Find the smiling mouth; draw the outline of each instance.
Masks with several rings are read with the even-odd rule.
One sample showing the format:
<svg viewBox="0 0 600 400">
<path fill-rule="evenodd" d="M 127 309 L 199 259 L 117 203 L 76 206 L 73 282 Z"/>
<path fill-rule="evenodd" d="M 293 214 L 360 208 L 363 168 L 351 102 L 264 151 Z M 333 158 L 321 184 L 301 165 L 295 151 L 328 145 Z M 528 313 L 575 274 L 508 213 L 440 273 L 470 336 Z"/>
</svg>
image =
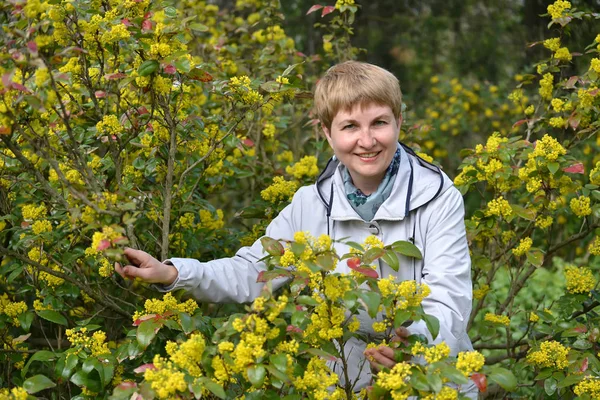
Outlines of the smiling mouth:
<svg viewBox="0 0 600 400">
<path fill-rule="evenodd" d="M 365 153 L 357 154 L 359 157 L 364 159 L 373 158 L 377 156 L 380 152 L 373 152 L 369 153 Z"/>
</svg>

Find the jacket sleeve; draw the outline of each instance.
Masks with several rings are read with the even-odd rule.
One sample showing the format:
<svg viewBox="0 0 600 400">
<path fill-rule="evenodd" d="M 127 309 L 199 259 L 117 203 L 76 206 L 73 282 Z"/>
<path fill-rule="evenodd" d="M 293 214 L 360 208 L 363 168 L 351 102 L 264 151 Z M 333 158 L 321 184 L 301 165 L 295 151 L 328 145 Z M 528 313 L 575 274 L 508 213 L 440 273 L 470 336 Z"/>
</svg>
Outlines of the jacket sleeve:
<svg viewBox="0 0 600 400">
<path fill-rule="evenodd" d="M 464 222 L 464 207 L 462 197 L 456 188 L 451 187 L 428 205 L 428 212 L 421 214 L 425 220 L 420 221 L 426 226 L 424 234 L 424 253 L 422 275 L 422 282 L 428 285 L 431 290 L 430 295 L 423 300 L 422 304 L 425 312 L 438 318 L 440 323 L 440 332 L 434 343 L 445 341 L 451 349 L 453 355 L 460 351 L 472 349 L 466 330 L 472 306 L 472 293 L 471 264 Z M 424 320 L 409 326 L 410 333 L 420 333 L 431 339 L 431 335 L 427 329 Z"/>
<path fill-rule="evenodd" d="M 256 282 L 258 274 L 266 268 L 265 263 L 258 261 L 266 256 L 258 239 L 252 246 L 241 248 L 233 257 L 201 262 L 195 259 L 183 258 L 172 258 L 165 261 L 175 266 L 178 271 L 178 278 L 169 286 L 154 286 L 158 290 L 163 292 L 181 289 L 190 292 L 193 297 L 200 301 L 221 303 L 226 302 L 244 303 L 252 301 L 259 295 L 264 284 Z M 296 194 L 291 202 L 267 227 L 266 236 L 279 240 L 293 240 L 293 235 L 301 225 L 299 221 L 301 205 L 301 188 Z M 273 281 L 274 290 L 282 285 L 287 281 L 282 278 Z"/>
</svg>

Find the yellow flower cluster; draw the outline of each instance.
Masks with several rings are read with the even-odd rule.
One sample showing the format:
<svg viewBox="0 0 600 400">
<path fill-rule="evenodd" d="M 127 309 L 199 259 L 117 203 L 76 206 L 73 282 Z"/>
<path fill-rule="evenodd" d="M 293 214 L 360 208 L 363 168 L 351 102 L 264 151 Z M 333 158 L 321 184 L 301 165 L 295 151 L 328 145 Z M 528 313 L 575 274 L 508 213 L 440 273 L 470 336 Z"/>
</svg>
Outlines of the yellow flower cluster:
<svg viewBox="0 0 600 400">
<path fill-rule="evenodd" d="M 293 196 L 298 188 L 298 183 L 294 181 L 286 181 L 282 176 L 277 176 L 273 178 L 273 184 L 261 191 L 261 196 L 264 200 L 275 204 L 284 201 L 289 201 Z"/>
<path fill-rule="evenodd" d="M 473 296 L 476 300 L 480 300 L 484 298 L 490 290 L 490 286 L 486 284 L 481 284 L 478 289 L 474 289 L 473 292 Z"/>
<path fill-rule="evenodd" d="M 534 323 L 538 321 L 539 321 L 540 317 L 536 314 L 537 313 L 531 312 L 529 317 L 529 321 Z"/>
<path fill-rule="evenodd" d="M 561 17 L 562 16 L 564 11 L 571 8 L 571 2 L 562 0 L 558 0 L 553 3 L 554 4 L 548 5 L 547 10 L 553 20 Z"/>
<path fill-rule="evenodd" d="M 552 38 L 544 40 L 543 45 L 545 47 L 550 50 L 555 52 L 556 51 L 560 48 L 560 38 Z"/>
<path fill-rule="evenodd" d="M 570 61 L 572 60 L 572 56 L 570 52 L 567 47 L 561 47 L 563 48 L 559 48 L 554 54 L 554 57 L 559 60 L 564 61 Z"/>
<path fill-rule="evenodd" d="M 591 71 L 595 71 L 598 74 L 600 74 L 600 59 L 598 58 L 593 58 L 591 61 L 590 65 L 590 69 Z"/>
<path fill-rule="evenodd" d="M 416 342 L 411 350 L 412 355 L 416 356 L 421 355 L 424 357 L 425 361 L 429 363 L 434 363 L 446 359 L 450 353 L 450 348 L 444 341 L 434 346 L 429 347 L 425 347 L 422 343 Z"/>
<path fill-rule="evenodd" d="M 124 24 L 117 24 L 113 26 L 112 25 L 111 29 L 103 33 L 100 38 L 101 43 L 105 45 L 109 44 L 113 44 L 121 40 L 126 39 L 130 37 L 130 33 L 127 28 Z"/>
<path fill-rule="evenodd" d="M 345 275 L 336 275 L 328 274 L 323 281 L 324 293 L 326 298 L 331 301 L 336 301 L 344 296 L 351 288 L 350 277 Z"/>
<path fill-rule="evenodd" d="M 574 388 L 574 393 L 578 396 L 582 396 L 586 394 L 588 395 L 590 399 L 600 399 L 600 378 L 591 376 L 586 376 L 583 380 L 578 383 Z"/>
<path fill-rule="evenodd" d="M 554 77 L 551 73 L 546 73 L 540 81 L 539 86 L 540 84 L 539 93 L 540 95 L 543 99 L 550 100 L 552 97 Z"/>
<path fill-rule="evenodd" d="M 356 1 L 352 0 L 337 0 L 335 6 L 335 8 L 339 10 L 342 6 L 349 5 L 354 5 Z"/>
<path fill-rule="evenodd" d="M 338 380 L 338 376 L 327 367 L 325 361 L 318 357 L 312 357 L 309 362 L 304 373 L 301 377 L 297 377 L 294 381 L 294 385 L 297 389 L 310 392 L 312 397 L 316 399 L 322 399 L 341 400 L 343 395 L 337 391 L 332 393 L 328 391 L 328 387 L 336 384 Z"/>
<path fill-rule="evenodd" d="M 529 352 L 526 358 L 526 361 L 531 364 L 543 368 L 552 367 L 561 370 L 565 368 L 569 365 L 568 356 L 570 348 L 563 345 L 556 341 L 546 341 L 541 344 L 538 350 Z"/>
<path fill-rule="evenodd" d="M 101 135 L 118 135 L 123 129 L 123 127 L 115 115 L 109 114 L 111 115 L 105 115 L 102 120 L 97 123 L 96 126 L 97 132 Z"/>
<path fill-rule="evenodd" d="M 393 295 L 396 309 L 406 309 L 409 307 L 416 307 L 420 305 L 425 297 L 427 297 L 430 293 L 430 288 L 425 284 L 419 284 L 412 280 L 403 281 L 399 283 L 395 283 L 395 277 L 390 275 L 386 278 L 380 279 L 377 282 L 378 287 L 383 297 Z"/>
<path fill-rule="evenodd" d="M 548 215 L 549 216 L 540 216 L 536 217 L 535 224 L 535 226 L 541 229 L 545 229 L 551 226 L 554 220 L 552 216 Z"/>
<path fill-rule="evenodd" d="M 584 217 L 590 215 L 592 211 L 590 205 L 591 201 L 589 197 L 585 196 L 581 196 L 577 198 L 572 198 L 569 205 L 574 214 L 580 217 Z"/>
<path fill-rule="evenodd" d="M 306 329 L 304 333 L 304 336 L 309 343 L 317 343 L 319 339 L 331 340 L 343 337 L 343 332 L 342 325 L 345 319 L 345 309 L 321 300 L 321 302 L 314 310 L 314 312 L 311 316 L 311 322 Z"/>
<path fill-rule="evenodd" d="M 275 125 L 271 123 L 266 123 L 263 128 L 262 132 L 265 137 L 269 139 L 270 139 L 274 138 L 276 131 Z"/>
<path fill-rule="evenodd" d="M 580 88 L 577 93 L 579 101 L 579 107 L 583 109 L 587 109 L 592 107 L 595 98 L 598 94 L 597 87 L 593 86 L 588 89 Z"/>
<path fill-rule="evenodd" d="M 12 323 L 15 326 L 20 326 L 20 323 L 18 319 L 18 316 L 26 312 L 28 308 L 27 307 L 26 303 L 22 301 L 18 302 L 12 302 L 8 300 L 3 299 L 0 305 L 0 313 L 5 313 L 8 317 L 13 318 Z"/>
<path fill-rule="evenodd" d="M 484 316 L 484 320 L 493 323 L 508 326 L 510 325 L 510 320 L 508 316 L 502 315 L 497 315 L 493 313 L 488 313 Z"/>
<path fill-rule="evenodd" d="M 278 336 L 280 332 L 279 328 L 275 327 L 270 329 L 267 321 L 263 318 L 257 315 L 252 314 L 244 319 L 238 318 L 233 322 L 233 326 L 237 331 L 241 332 L 241 337 L 239 342 L 236 346 L 231 355 L 234 362 L 231 367 L 233 372 L 247 374 L 247 367 L 256 363 L 267 354 L 264 345 L 268 339 L 272 339 Z"/>
<path fill-rule="evenodd" d="M 503 198 L 503 196 L 501 196 L 496 199 L 491 200 L 487 205 L 486 209 L 484 213 L 487 216 L 495 216 L 503 218 L 507 218 L 511 217 L 513 212 L 511 207 L 508 201 Z"/>
<path fill-rule="evenodd" d="M 156 393 L 160 399 L 167 399 L 176 398 L 175 393 L 184 391 L 187 389 L 188 385 L 185 380 L 185 374 L 177 369 L 172 362 L 170 362 L 156 354 L 153 360 L 153 363 L 156 369 L 146 369 L 144 373 L 145 380 L 151 384 L 151 387 Z"/>
<path fill-rule="evenodd" d="M 104 241 L 108 241 L 112 246 L 112 242 L 116 239 L 122 237 L 122 234 L 114 229 L 115 228 L 108 226 L 104 226 L 101 232 L 99 231 L 95 232 L 92 237 L 92 245 L 85 250 L 85 254 L 88 256 L 95 256 L 97 255 L 102 251 L 98 248 L 102 248 Z"/>
<path fill-rule="evenodd" d="M 588 293 L 594 288 L 596 284 L 596 280 L 592 273 L 590 269 L 586 267 L 578 267 L 570 265 L 565 268 L 566 288 L 568 292 L 572 294 L 583 293 Z"/>
<path fill-rule="evenodd" d="M 287 37 L 284 30 L 278 25 L 268 26 L 266 29 L 261 29 L 253 33 L 252 36 L 253 39 L 260 43 L 274 42 L 279 40 L 286 39 Z M 287 45 L 293 47 L 293 42 Z"/>
<path fill-rule="evenodd" d="M 382 371 L 377 374 L 377 379 L 376 384 L 384 389 L 389 390 L 393 400 L 402 400 L 407 399 L 411 392 L 407 384 L 411 373 L 411 364 L 404 362 L 399 362 L 388 372 Z"/>
<path fill-rule="evenodd" d="M 597 162 L 594 168 L 590 171 L 589 178 L 591 184 L 600 186 L 600 162 Z"/>
<path fill-rule="evenodd" d="M 41 220 L 35 221 L 32 225 L 32 231 L 35 235 L 39 235 L 47 232 L 51 232 L 52 230 L 52 225 L 50 221 L 43 219 L 45 220 Z"/>
<path fill-rule="evenodd" d="M 292 166 L 286 167 L 286 172 L 292 176 L 297 179 L 301 179 L 305 177 L 313 177 L 318 175 L 319 171 L 317 164 L 317 158 L 313 156 L 305 156 L 298 162 Z"/>
<path fill-rule="evenodd" d="M 530 249 L 533 243 L 532 239 L 530 237 L 526 237 L 526 238 L 521 239 L 519 245 L 516 247 L 512 249 L 512 253 L 516 256 L 518 257 L 522 256 L 527 253 Z"/>
<path fill-rule="evenodd" d="M 224 227 L 224 219 L 223 221 L 224 214 L 221 209 L 216 209 L 216 214 L 213 218 L 213 214 L 207 210 L 200 210 L 199 213 L 200 223 L 202 227 L 207 229 L 212 230 L 220 229 Z"/>
<path fill-rule="evenodd" d="M 562 99 L 554 98 L 551 102 L 551 106 L 552 106 L 554 111 L 557 112 L 561 112 L 563 109 L 565 103 L 564 102 Z"/>
<path fill-rule="evenodd" d="M 66 335 L 73 348 L 77 349 L 77 354 L 81 351 L 89 352 L 92 356 L 96 356 L 106 354 L 110 354 L 110 351 L 106 342 L 106 333 L 100 330 L 95 332 L 90 336 L 86 327 L 81 328 L 67 329 L 66 331 Z"/>
<path fill-rule="evenodd" d="M 534 151 L 529 154 L 528 158 L 543 157 L 549 161 L 556 161 L 560 155 L 566 155 L 566 149 L 554 138 L 546 134 L 542 139 L 536 142 Z"/>
<path fill-rule="evenodd" d="M 39 275 L 39 279 L 47 283 L 48 286 L 53 287 L 57 287 L 63 284 L 64 283 L 64 279 L 51 274 L 44 271 L 42 271 Z M 55 265 L 51 267 L 53 271 L 60 272 L 64 272 L 59 266 Z"/>
<path fill-rule="evenodd" d="M 598 256 L 599 254 L 600 256 L 600 236 L 595 236 L 595 237 L 589 245 L 588 251 L 589 249 L 590 254 Z"/>
<path fill-rule="evenodd" d="M 562 117 L 552 117 L 548 122 L 550 126 L 551 126 L 555 128 L 564 128 L 566 123 L 566 120 Z"/>
<path fill-rule="evenodd" d="M 192 334 L 188 340 L 178 345 L 177 343 L 169 341 L 165 348 L 169 357 L 171 362 L 179 368 L 194 377 L 198 377 L 202 376 L 201 363 L 202 356 L 205 348 L 205 342 L 201 334 Z"/>
<path fill-rule="evenodd" d="M 152 314 L 156 314 L 161 315 L 170 312 L 176 313 L 180 312 L 184 312 L 192 315 L 198 307 L 197 303 L 192 298 L 182 303 L 180 303 L 175 299 L 171 293 L 166 293 L 162 300 L 156 299 L 147 299 L 144 304 L 144 312 L 135 312 L 133 319 L 134 322 L 143 315 Z"/>
<path fill-rule="evenodd" d="M 27 400 L 29 397 L 28 393 L 24 388 L 20 387 L 15 387 L 11 389 L 6 388 L 0 389 L 0 400 Z"/>
<path fill-rule="evenodd" d="M 459 352 L 456 364 L 456 368 L 460 370 L 465 376 L 468 376 L 475 372 L 479 371 L 483 366 L 485 362 L 485 358 L 482 354 L 477 351 L 471 351 L 467 352 Z"/>
<path fill-rule="evenodd" d="M 239 77 L 232 77 L 230 80 L 230 86 L 233 92 L 240 96 L 243 103 L 251 105 L 262 102 L 263 96 L 255 90 L 251 88 L 251 82 L 248 76 L 244 75 Z"/>
<path fill-rule="evenodd" d="M 22 214 L 24 219 L 30 221 L 41 219 L 46 216 L 47 210 L 44 204 L 40 204 L 39 206 L 31 205 L 33 204 L 29 204 L 22 207 Z"/>
</svg>

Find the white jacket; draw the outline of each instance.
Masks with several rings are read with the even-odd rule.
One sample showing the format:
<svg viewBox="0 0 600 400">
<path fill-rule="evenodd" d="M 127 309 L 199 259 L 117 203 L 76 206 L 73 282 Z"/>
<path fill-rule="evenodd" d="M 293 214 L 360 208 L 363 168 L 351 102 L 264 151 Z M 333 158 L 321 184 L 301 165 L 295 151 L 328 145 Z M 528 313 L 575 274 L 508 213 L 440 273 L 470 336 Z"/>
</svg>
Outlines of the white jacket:
<svg viewBox="0 0 600 400">
<path fill-rule="evenodd" d="M 472 296 L 471 267 L 464 223 L 464 212 L 462 196 L 444 173 L 401 148 L 401 162 L 391 194 L 378 210 L 372 222 L 363 221 L 347 201 L 340 167 L 331 162 L 316 184 L 300 188 L 291 202 L 268 226 L 266 235 L 274 239 L 292 240 L 296 231 L 309 231 L 314 237 L 327 232 L 333 239 L 346 238 L 361 243 L 368 235 L 375 235 L 387 245 L 399 240 L 413 240 L 424 256 L 422 260 L 399 256 L 400 266 L 398 273 L 380 260 L 378 271 L 382 278 L 391 274 L 402 280 L 415 279 L 428 285 L 432 293 L 422 303 L 426 313 L 436 316 L 440 322 L 440 332 L 434 343 L 446 341 L 455 356 L 459 351 L 473 350 L 465 329 L 471 312 Z M 217 302 L 249 302 L 259 295 L 263 284 L 256 282 L 257 274 L 266 267 L 259 260 L 265 256 L 259 240 L 251 246 L 240 249 L 234 257 L 202 262 L 193 259 L 173 258 L 169 260 L 178 270 L 179 276 L 172 285 L 158 290 L 185 289 L 200 301 Z M 360 375 L 355 390 L 368 385 L 370 380 L 369 367 L 364 358 L 365 342 L 354 339 L 348 345 L 350 376 L 353 381 Z M 360 313 L 361 333 L 376 338 L 371 326 L 373 321 L 366 313 Z M 409 331 L 431 337 L 423 320 L 408 326 Z M 347 245 L 336 242 L 335 247 L 339 255 L 346 254 L 349 249 Z M 350 269 L 345 262 L 339 262 L 335 272 L 349 273 Z M 331 365 L 341 378 L 340 365 Z M 283 285 L 285 280 L 274 281 L 274 288 Z"/>
</svg>

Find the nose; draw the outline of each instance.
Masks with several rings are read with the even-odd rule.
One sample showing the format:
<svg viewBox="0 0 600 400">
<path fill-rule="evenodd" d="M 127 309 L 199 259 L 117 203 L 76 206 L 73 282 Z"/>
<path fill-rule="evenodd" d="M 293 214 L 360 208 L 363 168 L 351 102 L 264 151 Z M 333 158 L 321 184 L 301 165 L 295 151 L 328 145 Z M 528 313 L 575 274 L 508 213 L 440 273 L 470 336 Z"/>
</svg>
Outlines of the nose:
<svg viewBox="0 0 600 400">
<path fill-rule="evenodd" d="M 366 128 L 361 130 L 359 139 L 358 140 L 358 145 L 363 148 L 368 149 L 373 148 L 376 144 L 376 140 L 373 135 L 370 129 Z"/>
</svg>

